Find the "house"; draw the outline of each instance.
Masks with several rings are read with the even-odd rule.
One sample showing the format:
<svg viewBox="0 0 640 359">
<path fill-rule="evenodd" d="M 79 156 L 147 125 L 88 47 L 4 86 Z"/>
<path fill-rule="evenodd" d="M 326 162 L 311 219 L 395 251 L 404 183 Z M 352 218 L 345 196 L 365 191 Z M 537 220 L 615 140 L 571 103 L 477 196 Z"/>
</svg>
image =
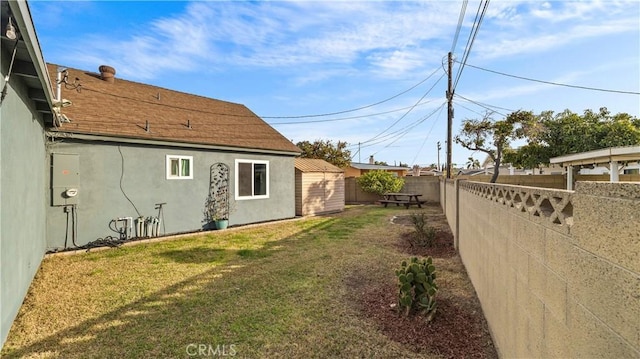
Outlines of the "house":
<svg viewBox="0 0 640 359">
<path fill-rule="evenodd" d="M 144 237 L 209 229 L 211 218 L 207 213 L 214 189 L 227 191 L 229 203 L 234 210 L 229 219 L 229 225 L 240 225 L 295 217 L 294 158 L 301 150 L 243 105 L 189 94 L 118 78 L 113 67 L 102 65 L 94 72 L 48 64 L 49 72 L 63 103 L 61 122 L 47 132 L 48 166 L 52 168 L 51 192 L 48 209 L 47 245 L 49 249 L 59 249 L 70 246 L 81 246 L 108 235 L 117 238 Z M 75 222 L 77 236 L 69 241 L 68 216 Z"/>
<path fill-rule="evenodd" d="M 345 192 L 344 171 L 322 159 L 295 158 L 295 191 L 296 215 L 301 216 L 323 214 L 343 211 L 345 206 Z"/>
<path fill-rule="evenodd" d="M 437 169 L 436 167 L 422 167 L 418 165 L 415 165 L 408 171 L 407 176 L 441 176 L 445 173 Z"/>
<path fill-rule="evenodd" d="M 0 6 L 0 27 L 2 31 L 0 61 L 2 93 L 0 103 L 0 290 L 0 348 L 4 344 L 13 321 L 16 316 L 33 278 L 37 271 L 46 250 L 46 206 L 44 202 L 48 174 L 46 170 L 44 133 L 46 127 L 53 124 L 54 115 L 53 96 L 46 67 L 34 28 L 28 4 L 23 1 L 1 1 Z"/>
<path fill-rule="evenodd" d="M 294 158 L 301 150 L 243 105 L 216 100 L 116 78 L 114 67 L 101 66 L 98 73 L 61 67 L 44 62 L 27 1 L 4 1 L 0 3 L 2 38 L 0 69 L 2 74 L 0 137 L 0 278 L 0 346 L 4 343 L 12 323 L 46 251 L 84 246 L 99 239 L 142 237 L 195 231 L 210 227 L 210 202 L 224 193 L 233 210 L 230 219 L 232 226 L 295 217 Z"/>
<path fill-rule="evenodd" d="M 370 156 L 369 163 L 365 163 L 351 162 L 349 167 L 345 169 L 345 177 L 359 177 L 365 173 L 371 171 L 379 170 L 391 172 L 395 174 L 399 177 L 405 177 L 411 169 L 408 167 L 396 166 L 392 166 L 376 164 L 375 163 L 373 156 Z"/>
</svg>

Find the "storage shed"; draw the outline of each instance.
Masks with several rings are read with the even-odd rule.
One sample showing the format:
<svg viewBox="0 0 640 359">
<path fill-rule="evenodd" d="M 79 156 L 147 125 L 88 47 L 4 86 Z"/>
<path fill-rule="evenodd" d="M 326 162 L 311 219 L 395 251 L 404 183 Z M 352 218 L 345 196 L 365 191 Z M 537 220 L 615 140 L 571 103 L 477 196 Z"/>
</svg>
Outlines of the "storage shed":
<svg viewBox="0 0 640 359">
<path fill-rule="evenodd" d="M 297 216 L 304 216 L 322 214 L 343 211 L 345 206 L 344 175 L 343 170 L 321 159 L 295 158 L 295 212 Z"/>
</svg>

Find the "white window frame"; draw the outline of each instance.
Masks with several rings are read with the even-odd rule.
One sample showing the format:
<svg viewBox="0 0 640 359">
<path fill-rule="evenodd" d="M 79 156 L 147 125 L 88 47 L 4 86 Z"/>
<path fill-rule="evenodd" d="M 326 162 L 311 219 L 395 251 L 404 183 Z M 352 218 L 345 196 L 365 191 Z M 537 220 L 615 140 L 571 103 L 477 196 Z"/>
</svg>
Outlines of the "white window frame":
<svg viewBox="0 0 640 359">
<path fill-rule="evenodd" d="M 171 180 L 180 179 L 178 180 L 187 179 L 193 179 L 193 156 L 177 155 L 166 155 L 166 179 Z M 184 160 L 189 160 L 189 175 L 187 176 L 180 174 L 176 175 L 172 175 L 171 170 L 171 160 L 178 159 L 180 163 Z"/>
<path fill-rule="evenodd" d="M 269 198 L 270 192 L 270 177 L 269 161 L 265 160 L 235 159 L 235 194 L 234 196 L 236 200 L 245 200 L 260 199 Z M 248 163 L 252 165 L 252 172 L 251 176 L 254 177 L 255 164 L 266 164 L 266 195 L 257 195 L 253 194 L 250 196 L 240 196 L 239 185 L 240 174 L 239 169 L 239 165 L 242 163 Z M 255 191 L 254 183 L 252 179 L 252 192 L 256 192 Z"/>
</svg>

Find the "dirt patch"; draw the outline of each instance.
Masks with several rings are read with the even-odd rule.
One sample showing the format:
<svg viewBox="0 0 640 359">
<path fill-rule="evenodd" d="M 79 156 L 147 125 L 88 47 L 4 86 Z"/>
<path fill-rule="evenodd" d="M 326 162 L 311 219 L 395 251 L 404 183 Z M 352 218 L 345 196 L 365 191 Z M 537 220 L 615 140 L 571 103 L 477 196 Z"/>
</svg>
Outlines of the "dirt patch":
<svg viewBox="0 0 640 359">
<path fill-rule="evenodd" d="M 404 226 L 411 230 L 402 233 L 400 240 L 397 243 L 397 247 L 401 252 L 416 256 L 430 256 L 436 258 L 450 258 L 457 255 L 453 242 L 453 236 L 449 228 L 446 218 L 441 212 L 439 206 L 427 206 L 424 212 L 427 216 L 427 225 L 433 227 L 436 233 L 434 241 L 432 246 L 425 246 L 413 245 L 415 242 L 414 238 L 417 237 L 411 214 L 394 216 L 390 222 L 394 224 Z"/>
<path fill-rule="evenodd" d="M 376 325 L 388 338 L 407 346 L 418 354 L 437 355 L 446 358 L 498 358 L 478 299 L 464 267 L 453 245 L 453 236 L 439 206 L 427 206 L 423 210 L 427 215 L 429 225 L 436 229 L 436 239 L 431 247 L 410 246 L 409 236 L 415 235 L 410 215 L 397 215 L 391 221 L 391 225 L 407 226 L 407 230 L 400 233 L 395 243 L 395 248 L 400 252 L 412 256 L 433 256 L 438 276 L 437 283 L 439 287 L 437 299 L 437 312 L 432 322 L 427 322 L 423 317 L 413 313 L 407 316 L 397 311 L 397 285 L 393 276 L 388 276 L 387 280 L 374 282 L 353 278 L 352 283 L 356 283 L 358 296 L 355 300 L 362 314 L 374 321 Z"/>
<path fill-rule="evenodd" d="M 480 307 L 475 297 L 470 298 L 446 293 L 447 289 L 442 286 L 437 301 L 437 314 L 431 322 L 426 322 L 423 317 L 413 314 L 407 317 L 397 311 L 395 307 L 397 287 L 394 283 L 385 283 L 377 287 L 369 287 L 364 292 L 361 308 L 365 315 L 373 319 L 384 334 L 393 340 L 408 346 L 418 353 L 439 355 L 446 358 L 497 358 L 489 332 Z"/>
</svg>

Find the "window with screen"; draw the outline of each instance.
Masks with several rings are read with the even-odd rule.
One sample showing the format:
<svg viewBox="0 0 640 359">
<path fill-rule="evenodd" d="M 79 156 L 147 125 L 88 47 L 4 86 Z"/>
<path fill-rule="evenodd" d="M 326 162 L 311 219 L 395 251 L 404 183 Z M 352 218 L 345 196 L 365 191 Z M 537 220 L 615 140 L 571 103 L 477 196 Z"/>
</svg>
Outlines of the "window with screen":
<svg viewBox="0 0 640 359">
<path fill-rule="evenodd" d="M 269 165 L 268 161 L 248 160 L 236 160 L 236 199 L 268 198 L 269 194 Z"/>
<path fill-rule="evenodd" d="M 193 156 L 166 155 L 166 179 L 193 179 Z"/>
</svg>

